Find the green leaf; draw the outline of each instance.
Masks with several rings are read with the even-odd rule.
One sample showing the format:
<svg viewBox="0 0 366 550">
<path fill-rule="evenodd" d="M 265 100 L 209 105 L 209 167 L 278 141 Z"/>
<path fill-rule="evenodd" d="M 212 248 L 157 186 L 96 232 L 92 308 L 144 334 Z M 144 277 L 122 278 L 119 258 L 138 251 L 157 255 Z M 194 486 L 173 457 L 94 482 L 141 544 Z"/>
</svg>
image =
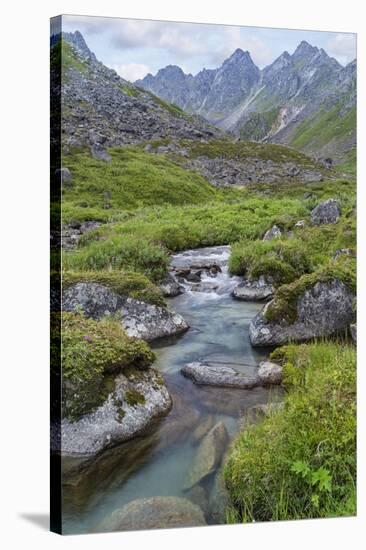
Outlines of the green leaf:
<svg viewBox="0 0 366 550">
<path fill-rule="evenodd" d="M 291 471 L 292 471 L 298 475 L 300 475 L 304 478 L 309 474 L 310 470 L 308 464 L 302 461 L 294 461 L 291 467 Z"/>
<path fill-rule="evenodd" d="M 319 469 L 311 473 L 311 483 L 313 486 L 317 484 L 318 484 L 318 489 L 321 491 L 325 491 L 330 492 L 331 490 L 331 483 L 332 477 L 327 469 L 320 467 Z"/>
</svg>

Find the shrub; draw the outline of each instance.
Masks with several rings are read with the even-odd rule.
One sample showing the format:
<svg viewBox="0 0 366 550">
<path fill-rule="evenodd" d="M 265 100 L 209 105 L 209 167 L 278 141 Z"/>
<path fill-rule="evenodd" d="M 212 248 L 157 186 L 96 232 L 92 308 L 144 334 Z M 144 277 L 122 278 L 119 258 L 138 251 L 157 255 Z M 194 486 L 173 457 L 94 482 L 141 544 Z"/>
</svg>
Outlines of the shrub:
<svg viewBox="0 0 366 550">
<path fill-rule="evenodd" d="M 232 502 L 231 521 L 260 521 L 317 517 L 345 516 L 355 514 L 356 506 L 356 495 L 355 481 L 356 475 L 356 352 L 353 346 L 328 342 L 296 346 L 290 345 L 275 352 L 272 358 L 284 364 L 285 381 L 288 391 L 284 408 L 273 412 L 261 424 L 249 426 L 239 435 L 232 449 L 225 471 L 225 476 Z"/>
</svg>

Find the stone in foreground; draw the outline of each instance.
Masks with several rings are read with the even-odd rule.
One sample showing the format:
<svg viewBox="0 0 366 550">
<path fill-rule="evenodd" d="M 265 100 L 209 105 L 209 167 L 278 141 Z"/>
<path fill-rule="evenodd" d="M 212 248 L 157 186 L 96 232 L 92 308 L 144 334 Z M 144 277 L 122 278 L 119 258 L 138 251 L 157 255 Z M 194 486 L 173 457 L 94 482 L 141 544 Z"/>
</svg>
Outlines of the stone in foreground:
<svg viewBox="0 0 366 550">
<path fill-rule="evenodd" d="M 163 280 L 160 285 L 160 288 L 164 297 L 175 297 L 183 293 L 184 293 L 184 286 L 183 288 L 176 279 L 171 273 L 168 273 Z"/>
<path fill-rule="evenodd" d="M 196 384 L 205 385 L 246 389 L 250 389 L 260 384 L 259 377 L 249 377 L 239 372 L 230 366 L 224 365 L 215 365 L 203 364 L 199 362 L 193 362 L 187 364 L 181 369 L 181 373 L 186 377 L 192 379 Z"/>
<path fill-rule="evenodd" d="M 276 300 L 265 305 L 252 321 L 249 328 L 250 341 L 253 346 L 268 346 L 281 345 L 291 342 L 300 342 L 322 337 L 326 337 L 346 330 L 354 317 L 352 304 L 354 296 L 350 289 L 341 281 L 335 279 L 328 282 L 318 282 L 308 289 L 297 299 L 296 310 L 296 319 L 292 322 L 282 318 L 270 321 L 266 317 L 267 310 Z"/>
<path fill-rule="evenodd" d="M 164 415 L 170 410 L 172 402 L 169 393 L 160 376 L 155 370 L 150 368 L 145 371 L 138 371 L 134 374 L 128 376 L 121 374 L 116 377 L 114 391 L 110 393 L 105 402 L 95 411 L 85 415 L 75 422 L 71 422 L 65 419 L 61 423 L 62 454 L 72 456 L 92 456 L 109 447 L 132 438 L 146 429 L 158 418 Z"/>
<path fill-rule="evenodd" d="M 201 509 L 186 498 L 167 496 L 154 496 L 156 497 L 137 499 L 132 501 L 121 508 L 116 510 L 108 517 L 104 519 L 98 527 L 98 531 L 126 531 L 130 530 L 175 528 L 182 527 L 200 526 L 207 525 Z"/>
<path fill-rule="evenodd" d="M 122 325 L 128 335 L 150 341 L 163 337 L 175 335 L 186 331 L 189 327 L 183 317 L 165 308 L 143 302 L 136 299 L 120 295 L 106 287 L 96 283 L 80 282 L 66 289 L 63 294 L 62 307 L 64 311 L 75 311 L 82 309 L 86 316 L 96 319 L 100 319 L 105 316 L 114 315 L 121 320 Z"/>
<path fill-rule="evenodd" d="M 312 210 L 311 215 L 311 220 L 314 225 L 329 224 L 333 224 L 337 222 L 341 214 L 341 209 L 340 204 L 337 200 L 333 199 L 328 199 L 317 206 Z"/>
<path fill-rule="evenodd" d="M 246 281 L 238 285 L 232 292 L 232 296 L 236 299 L 244 301 L 265 301 L 273 298 L 274 291 L 274 287 L 269 283 L 266 280 L 262 275 L 258 280 L 250 281 Z"/>
<path fill-rule="evenodd" d="M 213 427 L 203 439 L 198 449 L 196 456 L 186 479 L 185 485 L 184 489 L 189 489 L 214 472 L 218 468 L 229 439 L 228 433 L 224 424 L 220 422 Z"/>
<path fill-rule="evenodd" d="M 282 383 L 282 378 L 283 370 L 282 366 L 277 364 L 270 361 L 263 361 L 259 364 L 258 375 L 262 385 L 274 385 Z"/>
</svg>

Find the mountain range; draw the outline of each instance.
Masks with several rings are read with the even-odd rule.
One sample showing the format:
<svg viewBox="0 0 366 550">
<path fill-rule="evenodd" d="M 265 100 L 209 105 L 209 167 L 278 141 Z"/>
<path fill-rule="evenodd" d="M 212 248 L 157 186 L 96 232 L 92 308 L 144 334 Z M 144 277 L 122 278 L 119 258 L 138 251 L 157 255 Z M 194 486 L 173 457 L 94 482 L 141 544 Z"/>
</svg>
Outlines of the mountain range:
<svg viewBox="0 0 366 550">
<path fill-rule="evenodd" d="M 255 65 L 249 52 L 238 49 L 216 69 L 203 69 L 197 75 L 185 74 L 180 67 L 172 65 L 160 69 L 155 76 L 150 74 L 135 82 L 136 85 L 181 108 L 186 112 L 199 114 L 211 123 L 244 139 L 275 142 L 289 145 L 316 156 L 337 155 L 341 157 L 354 148 L 356 141 L 356 59 L 344 67 L 323 50 L 302 41 L 291 56 L 286 50 L 273 63 L 261 70 Z"/>
</svg>

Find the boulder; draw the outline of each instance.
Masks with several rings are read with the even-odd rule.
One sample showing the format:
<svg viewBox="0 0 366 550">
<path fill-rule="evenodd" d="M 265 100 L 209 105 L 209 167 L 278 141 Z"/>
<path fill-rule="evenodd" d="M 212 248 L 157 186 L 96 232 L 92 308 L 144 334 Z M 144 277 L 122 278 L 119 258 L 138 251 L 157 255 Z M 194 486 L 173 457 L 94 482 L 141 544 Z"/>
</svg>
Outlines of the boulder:
<svg viewBox="0 0 366 550">
<path fill-rule="evenodd" d="M 160 285 L 160 288 L 164 297 L 175 297 L 183 293 L 184 293 L 184 288 L 176 279 L 170 272 L 164 278 Z"/>
<path fill-rule="evenodd" d="M 336 260 L 341 256 L 349 256 L 353 257 L 355 256 L 355 252 L 353 249 L 349 248 L 344 248 L 342 249 L 337 249 L 334 254 L 333 257 L 334 260 Z"/>
<path fill-rule="evenodd" d="M 80 232 L 83 234 L 98 228 L 101 224 L 102 223 L 98 222 L 90 220 L 91 221 L 86 221 L 80 225 Z"/>
<path fill-rule="evenodd" d="M 115 378 L 113 390 L 102 405 L 93 412 L 86 414 L 75 422 L 71 422 L 66 419 L 61 420 L 61 450 L 63 455 L 76 456 L 93 456 L 106 448 L 130 439 L 144 431 L 158 418 L 164 415 L 170 410 L 172 402 L 167 389 L 160 375 L 154 369 L 150 368 L 144 371 L 138 371 L 120 374 Z"/>
<path fill-rule="evenodd" d="M 244 301 L 265 301 L 273 298 L 274 290 L 273 285 L 266 281 L 265 277 L 261 276 L 258 280 L 251 281 L 247 280 L 235 287 L 232 292 L 232 296 L 236 299 Z"/>
<path fill-rule="evenodd" d="M 116 510 L 99 524 L 98 531 L 123 531 L 145 529 L 157 529 L 198 526 L 207 525 L 201 509 L 186 498 L 167 496 L 155 496 L 155 497 L 136 499 L 121 508 Z"/>
<path fill-rule="evenodd" d="M 203 364 L 199 362 L 193 362 L 187 364 L 181 369 L 181 373 L 186 377 L 192 379 L 197 384 L 214 386 L 246 389 L 250 389 L 260 384 L 258 377 L 250 377 L 239 372 L 229 365 L 217 365 Z"/>
<path fill-rule="evenodd" d="M 333 224 L 337 222 L 341 214 L 341 209 L 340 204 L 337 200 L 333 199 L 329 199 L 317 205 L 312 211 L 311 214 L 311 220 L 314 225 L 329 224 Z"/>
<path fill-rule="evenodd" d="M 305 341 L 315 338 L 328 336 L 345 331 L 353 319 L 353 293 L 343 282 L 337 279 L 326 282 L 318 282 L 306 290 L 298 298 L 296 304 L 296 318 L 292 321 L 282 318 L 269 321 L 266 317 L 267 310 L 273 303 L 269 301 L 250 323 L 249 331 L 250 341 L 253 346 L 272 346 L 281 345 L 291 342 L 298 342 Z"/>
<path fill-rule="evenodd" d="M 263 386 L 272 385 L 281 384 L 282 380 L 282 373 L 283 369 L 282 366 L 267 360 L 263 361 L 259 364 L 258 372 L 258 376 Z"/>
<path fill-rule="evenodd" d="M 150 304 L 128 297 L 119 295 L 108 288 L 97 283 L 85 282 L 80 282 L 66 289 L 63 293 L 62 307 L 64 311 L 76 311 L 81 308 L 86 316 L 99 319 L 107 315 L 113 315 L 121 320 L 122 325 L 128 335 L 150 341 L 163 337 L 182 333 L 189 328 L 183 317 L 165 308 Z"/>
<path fill-rule="evenodd" d="M 215 472 L 221 461 L 224 452 L 228 443 L 229 437 L 225 425 L 221 422 L 219 422 L 211 429 L 201 442 L 194 460 L 186 479 L 184 487 L 187 490 L 199 483 L 208 476 Z"/>
<path fill-rule="evenodd" d="M 207 493 L 204 487 L 200 485 L 195 485 L 184 494 L 190 501 L 201 509 L 206 518 L 208 514 L 208 506 L 209 506 Z"/>
<path fill-rule="evenodd" d="M 264 241 L 271 240 L 275 238 L 279 238 L 282 236 L 282 232 L 278 226 L 274 225 L 268 230 L 267 230 L 263 237 L 263 239 Z"/>
<path fill-rule="evenodd" d="M 101 160 L 107 162 L 111 162 L 112 158 L 105 148 L 98 144 L 93 144 L 90 149 L 91 155 L 93 158 L 97 160 Z"/>
</svg>

